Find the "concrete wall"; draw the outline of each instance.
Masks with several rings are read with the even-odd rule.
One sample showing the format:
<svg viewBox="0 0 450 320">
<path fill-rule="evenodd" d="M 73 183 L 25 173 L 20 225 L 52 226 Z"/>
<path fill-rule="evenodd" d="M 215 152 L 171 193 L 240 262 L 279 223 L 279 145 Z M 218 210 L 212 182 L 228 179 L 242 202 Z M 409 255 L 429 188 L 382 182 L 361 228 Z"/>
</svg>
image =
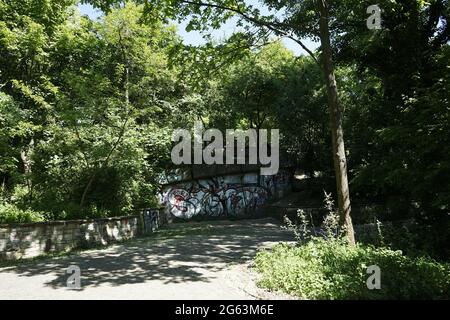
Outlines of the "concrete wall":
<svg viewBox="0 0 450 320">
<path fill-rule="evenodd" d="M 186 219 L 205 217 L 236 217 L 250 215 L 258 215 L 262 210 L 267 201 L 271 199 L 277 199 L 283 196 L 290 188 L 290 181 L 289 174 L 285 171 L 280 171 L 277 175 L 271 176 L 261 176 L 258 172 L 233 174 L 173 183 L 164 186 L 161 198 L 161 202 L 166 208 L 168 216 L 172 216 L 173 218 Z"/>
<path fill-rule="evenodd" d="M 91 220 L 54 221 L 50 222 L 23 224 L 0 224 L 0 260 L 10 260 L 35 257 L 46 253 L 64 251 L 76 248 L 81 248 L 96 245 L 105 245 L 112 242 L 125 240 L 135 237 L 139 234 L 140 230 L 141 216 L 132 216 Z"/>
</svg>

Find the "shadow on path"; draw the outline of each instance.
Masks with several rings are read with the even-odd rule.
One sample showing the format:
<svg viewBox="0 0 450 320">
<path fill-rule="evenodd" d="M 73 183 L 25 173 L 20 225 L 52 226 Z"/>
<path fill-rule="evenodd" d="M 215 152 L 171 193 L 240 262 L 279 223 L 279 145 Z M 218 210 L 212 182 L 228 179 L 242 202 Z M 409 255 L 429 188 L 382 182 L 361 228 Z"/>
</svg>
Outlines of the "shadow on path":
<svg viewBox="0 0 450 320">
<path fill-rule="evenodd" d="M 161 230 L 154 236 L 143 238 L 101 249 L 91 250 L 64 257 L 39 260 L 21 263 L 12 267 L 0 268 L 0 279 L 2 273 L 14 273 L 21 277 L 28 277 L 48 275 L 45 286 L 56 289 L 66 287 L 66 281 L 69 275 L 65 272 L 69 265 L 78 265 L 81 269 L 82 290 L 106 284 L 112 286 L 120 286 L 126 284 L 142 283 L 153 280 L 157 280 L 165 284 L 198 281 L 209 282 L 215 279 L 216 272 L 223 270 L 232 264 L 243 263 L 253 258 L 258 248 L 265 245 L 272 244 L 282 241 L 290 241 L 294 239 L 291 233 L 280 228 L 275 220 L 268 219 L 227 222 L 192 223 L 171 225 L 168 230 Z M 195 227 L 189 232 L 185 231 Z"/>
</svg>

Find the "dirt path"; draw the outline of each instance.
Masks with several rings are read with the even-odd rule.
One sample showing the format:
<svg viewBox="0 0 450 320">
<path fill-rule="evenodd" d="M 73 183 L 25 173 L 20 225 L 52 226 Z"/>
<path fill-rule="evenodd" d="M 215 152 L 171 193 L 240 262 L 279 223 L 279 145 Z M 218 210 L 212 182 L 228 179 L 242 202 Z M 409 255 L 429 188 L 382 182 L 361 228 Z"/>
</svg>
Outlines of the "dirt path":
<svg viewBox="0 0 450 320">
<path fill-rule="evenodd" d="M 268 293 L 257 288 L 255 284 L 255 275 L 248 267 L 258 248 L 269 246 L 281 241 L 293 241 L 291 233 L 280 228 L 274 219 L 226 222 L 194 223 L 172 225 L 167 229 L 158 231 L 154 236 L 139 239 L 101 249 L 91 250 L 60 258 L 46 258 L 6 267 L 0 267 L 0 299 L 248 299 L 287 298 L 280 295 Z M 81 290 L 67 289 L 66 282 L 69 276 L 66 272 L 68 265 L 78 265 L 81 270 Z"/>
</svg>

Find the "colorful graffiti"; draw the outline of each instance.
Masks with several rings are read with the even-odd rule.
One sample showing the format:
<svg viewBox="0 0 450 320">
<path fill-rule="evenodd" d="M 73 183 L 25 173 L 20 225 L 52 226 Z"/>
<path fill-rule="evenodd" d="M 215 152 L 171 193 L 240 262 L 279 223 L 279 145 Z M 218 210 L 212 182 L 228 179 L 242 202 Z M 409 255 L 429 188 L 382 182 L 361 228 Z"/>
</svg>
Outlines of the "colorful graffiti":
<svg viewBox="0 0 450 320">
<path fill-rule="evenodd" d="M 170 186 L 166 188 L 162 195 L 162 202 L 173 216 L 182 219 L 189 219 L 195 216 L 221 217 L 240 216 L 258 212 L 266 202 L 270 198 L 274 196 L 277 190 L 285 190 L 289 184 L 289 180 L 286 173 L 281 173 L 275 176 L 260 176 L 256 174 L 250 174 L 238 176 L 228 176 L 192 181 Z"/>
</svg>

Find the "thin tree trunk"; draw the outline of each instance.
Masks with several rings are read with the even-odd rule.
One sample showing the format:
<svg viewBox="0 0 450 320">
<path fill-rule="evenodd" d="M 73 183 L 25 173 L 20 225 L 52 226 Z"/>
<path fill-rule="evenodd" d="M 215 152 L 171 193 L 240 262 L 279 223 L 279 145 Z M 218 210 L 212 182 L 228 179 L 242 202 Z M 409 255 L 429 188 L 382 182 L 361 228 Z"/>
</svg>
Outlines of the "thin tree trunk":
<svg viewBox="0 0 450 320">
<path fill-rule="evenodd" d="M 6 176 L 3 176 L 1 188 L 1 198 L 4 199 L 5 199 L 6 182 Z"/>
<path fill-rule="evenodd" d="M 342 116 L 338 100 L 338 94 L 333 63 L 329 27 L 329 12 L 326 0 L 318 0 L 318 4 L 320 15 L 320 35 L 323 55 L 322 60 L 324 73 L 327 89 L 330 118 L 330 125 L 332 137 L 332 144 L 338 199 L 338 206 L 341 224 L 345 227 L 347 233 L 347 237 L 350 245 L 355 245 L 355 240 L 353 226 L 351 216 L 351 207 L 347 173 L 347 169 L 345 149 L 343 134 Z"/>
<path fill-rule="evenodd" d="M 112 155 L 121 142 L 124 135 L 126 131 L 126 127 L 129 119 L 129 115 L 128 114 L 122 126 L 121 130 L 117 139 L 104 161 L 100 165 L 97 170 L 96 169 L 90 178 L 89 181 L 84 190 L 80 202 L 80 207 L 84 206 L 87 194 L 91 187 L 97 175 L 107 164 Z M 129 79 L 129 69 L 127 65 L 124 72 L 124 100 L 126 112 L 128 113 L 129 107 L 129 91 L 128 87 Z"/>
<path fill-rule="evenodd" d="M 34 147 L 34 139 L 32 138 L 28 144 L 27 149 L 22 149 L 20 152 L 20 157 L 23 164 L 24 169 L 25 179 L 27 185 L 29 202 L 31 203 L 33 196 L 33 187 L 31 178 L 32 168 L 32 163 L 30 157 L 30 155 Z"/>
<path fill-rule="evenodd" d="M 88 183 L 85 188 L 82 195 L 80 203 L 80 207 L 83 207 L 84 205 L 87 194 L 90 189 L 95 178 L 97 174 L 101 169 L 101 167 L 95 171 L 94 172 L 90 178 Z"/>
</svg>

